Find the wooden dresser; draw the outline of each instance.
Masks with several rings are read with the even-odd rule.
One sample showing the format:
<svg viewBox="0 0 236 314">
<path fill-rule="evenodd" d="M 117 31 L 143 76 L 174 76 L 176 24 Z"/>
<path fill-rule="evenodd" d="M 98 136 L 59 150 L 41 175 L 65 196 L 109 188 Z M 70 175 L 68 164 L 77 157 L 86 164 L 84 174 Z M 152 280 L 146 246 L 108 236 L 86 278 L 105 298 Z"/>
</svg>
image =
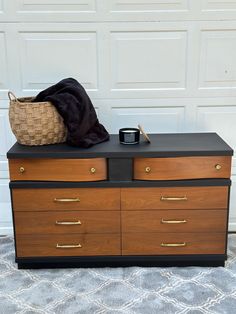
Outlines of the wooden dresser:
<svg viewBox="0 0 236 314">
<path fill-rule="evenodd" d="M 15 144 L 8 152 L 15 240 L 16 260 L 19 268 L 47 267 L 102 266 L 118 266 L 141 265 L 145 266 L 172 265 L 209 265 L 214 266 L 223 265 L 227 257 L 227 240 L 231 162 L 233 151 L 216 133 L 194 133 L 190 134 L 151 134 L 151 145 L 145 142 L 135 145 L 120 145 L 117 135 L 111 135 L 111 140 L 88 149 L 75 148 L 62 144 L 37 147 L 29 147 Z"/>
</svg>

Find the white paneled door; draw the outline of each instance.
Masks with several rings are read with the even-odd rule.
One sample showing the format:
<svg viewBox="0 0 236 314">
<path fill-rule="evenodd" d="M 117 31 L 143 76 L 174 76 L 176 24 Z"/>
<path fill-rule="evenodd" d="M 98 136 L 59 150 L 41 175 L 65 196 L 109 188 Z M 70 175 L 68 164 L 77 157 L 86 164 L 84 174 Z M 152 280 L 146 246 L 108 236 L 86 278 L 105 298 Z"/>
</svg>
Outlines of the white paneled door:
<svg viewBox="0 0 236 314">
<path fill-rule="evenodd" d="M 151 0 L 10 0 L 0 0 L 0 234 L 12 233 L 8 169 L 6 157 L 6 153 L 15 140 L 10 130 L 8 119 L 8 106 L 7 91 L 11 90 L 18 96 L 33 96 L 43 89 L 66 77 L 74 77 L 85 87 L 93 102 L 100 120 L 111 133 L 117 133 L 120 127 L 135 126 L 140 122 L 149 133 L 188 132 L 217 132 L 236 150 L 236 0 Z M 233 158 L 230 218 L 230 230 L 236 231 L 236 159 Z"/>
</svg>

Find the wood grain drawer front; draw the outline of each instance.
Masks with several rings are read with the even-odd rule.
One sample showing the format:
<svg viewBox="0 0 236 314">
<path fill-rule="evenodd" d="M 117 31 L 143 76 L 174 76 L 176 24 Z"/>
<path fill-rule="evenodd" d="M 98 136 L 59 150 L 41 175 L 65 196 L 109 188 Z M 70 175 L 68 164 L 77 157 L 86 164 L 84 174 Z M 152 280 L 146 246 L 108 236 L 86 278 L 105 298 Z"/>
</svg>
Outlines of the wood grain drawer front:
<svg viewBox="0 0 236 314">
<path fill-rule="evenodd" d="M 122 211 L 122 232 L 131 232 L 129 233 L 138 232 L 144 233 L 151 232 L 211 232 L 225 232 L 226 228 L 227 220 L 227 210 L 164 210 L 156 211 L 148 210 L 146 211 Z"/>
<path fill-rule="evenodd" d="M 68 234 L 66 235 L 18 235 L 16 239 L 17 249 L 17 257 L 56 256 L 82 256 L 105 255 L 121 255 L 120 244 L 120 234 L 109 234 L 111 235 L 103 234 Z"/>
<path fill-rule="evenodd" d="M 134 179 L 139 180 L 174 180 L 210 178 L 230 178 L 231 168 L 231 156 L 215 156 L 205 157 L 199 156 L 201 157 L 185 157 L 163 158 L 134 158 Z"/>
<path fill-rule="evenodd" d="M 120 188 L 63 188 L 61 189 L 13 189 L 12 193 L 13 201 L 13 205 L 14 211 L 39 211 L 62 210 L 120 210 Z"/>
<path fill-rule="evenodd" d="M 147 188 L 121 188 L 121 208 L 124 210 L 144 210 L 151 209 L 155 210 L 162 209 L 226 209 L 228 202 L 228 186 L 215 186 L 213 187 L 187 187 Z"/>
<path fill-rule="evenodd" d="M 225 254 L 225 233 L 123 233 L 122 236 L 122 255 L 171 255 L 194 254 Z"/>
<path fill-rule="evenodd" d="M 43 181 L 92 181 L 107 180 L 107 166 L 106 159 L 102 158 L 92 158 L 90 159 L 9 159 L 10 179 L 13 180 L 28 180 L 32 181 L 36 180 Z"/>
<path fill-rule="evenodd" d="M 120 211 L 78 211 L 61 211 L 59 212 L 15 212 L 14 216 L 15 220 L 15 227 L 16 235 L 23 234 L 56 234 L 89 233 L 120 233 Z"/>
</svg>

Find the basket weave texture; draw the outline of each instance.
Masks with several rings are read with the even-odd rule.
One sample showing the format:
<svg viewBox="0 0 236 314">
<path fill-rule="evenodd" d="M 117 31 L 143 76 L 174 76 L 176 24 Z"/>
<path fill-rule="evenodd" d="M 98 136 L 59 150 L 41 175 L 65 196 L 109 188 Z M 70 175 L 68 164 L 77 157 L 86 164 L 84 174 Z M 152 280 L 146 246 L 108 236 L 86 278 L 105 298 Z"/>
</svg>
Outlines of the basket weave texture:
<svg viewBox="0 0 236 314">
<path fill-rule="evenodd" d="M 67 133 L 67 130 L 60 115 L 57 111 L 55 107 L 49 102 L 31 102 L 35 97 L 16 98 L 13 93 L 9 92 L 8 94 L 10 102 L 9 111 L 9 117 L 11 128 L 17 140 L 20 144 L 32 146 L 37 145 L 42 145 L 60 143 L 65 142 Z"/>
</svg>

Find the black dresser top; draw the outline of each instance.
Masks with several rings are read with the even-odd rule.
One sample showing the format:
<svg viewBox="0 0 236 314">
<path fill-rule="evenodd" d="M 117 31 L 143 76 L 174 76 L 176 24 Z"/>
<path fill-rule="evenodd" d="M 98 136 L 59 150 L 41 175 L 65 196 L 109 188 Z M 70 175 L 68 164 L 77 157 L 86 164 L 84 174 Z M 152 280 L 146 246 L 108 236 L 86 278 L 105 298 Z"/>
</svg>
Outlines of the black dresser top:
<svg viewBox="0 0 236 314">
<path fill-rule="evenodd" d="M 220 137 L 215 133 L 177 133 L 175 134 L 150 134 L 151 144 L 145 142 L 141 135 L 140 144 L 130 145 L 126 145 L 120 144 L 118 135 L 110 135 L 110 140 L 87 149 L 69 146 L 66 144 L 58 144 L 39 146 L 25 146 L 17 143 L 8 151 L 7 156 L 9 159 L 14 158 L 88 158 L 103 157 L 116 158 L 147 157 L 166 157 L 189 156 L 196 156 L 233 155 L 233 149 Z"/>
</svg>

